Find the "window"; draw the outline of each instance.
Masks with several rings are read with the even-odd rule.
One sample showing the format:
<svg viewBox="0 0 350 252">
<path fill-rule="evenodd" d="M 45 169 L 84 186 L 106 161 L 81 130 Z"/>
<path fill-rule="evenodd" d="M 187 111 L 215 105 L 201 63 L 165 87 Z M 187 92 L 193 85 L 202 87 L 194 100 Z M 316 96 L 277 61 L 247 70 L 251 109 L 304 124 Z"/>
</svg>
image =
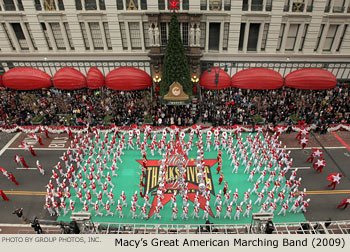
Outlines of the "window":
<svg viewBox="0 0 350 252">
<path fill-rule="evenodd" d="M 141 40 L 141 36 L 139 24 L 138 22 L 129 22 L 129 31 L 130 35 L 131 49 L 141 49 L 142 47 Z"/>
<path fill-rule="evenodd" d="M 290 8 L 290 0 L 285 0 L 284 7 L 284 12 L 288 12 Z"/>
<path fill-rule="evenodd" d="M 224 0 L 224 10 L 229 11 L 231 10 L 231 0 Z"/>
<path fill-rule="evenodd" d="M 243 0 L 242 6 L 242 10 L 244 11 L 248 11 L 249 7 L 249 5 L 248 0 Z"/>
<path fill-rule="evenodd" d="M 43 5 L 44 3 L 44 10 L 47 11 L 55 11 L 56 9 L 56 5 L 55 1 L 51 0 L 53 1 L 48 0 L 44 0 Z"/>
<path fill-rule="evenodd" d="M 207 10 L 207 0 L 200 0 L 200 10 Z"/>
<path fill-rule="evenodd" d="M 247 51 L 257 51 L 257 46 L 259 35 L 260 25 L 262 24 L 258 23 L 250 23 L 249 32 L 248 40 Z"/>
<path fill-rule="evenodd" d="M 105 0 L 99 0 L 99 6 L 100 10 L 106 10 L 105 4 Z"/>
<path fill-rule="evenodd" d="M 161 22 L 160 25 L 161 42 L 162 47 L 163 46 L 166 46 L 167 42 L 167 24 L 163 22 Z"/>
<path fill-rule="evenodd" d="M 210 23 L 209 26 L 209 50 L 219 50 L 219 45 L 220 31 L 220 27 L 221 23 Z"/>
<path fill-rule="evenodd" d="M 29 48 L 24 34 L 21 26 L 20 23 L 11 23 L 11 25 L 17 39 L 21 49 L 24 50 L 29 50 Z"/>
<path fill-rule="evenodd" d="M 313 4 L 314 0 L 309 0 L 308 3 L 307 8 L 307 12 L 312 12 L 313 10 Z"/>
<path fill-rule="evenodd" d="M 306 37 L 306 35 L 308 31 L 309 24 L 305 24 L 303 34 L 301 40 L 301 42 L 299 47 L 299 51 L 302 51 L 303 49 L 304 44 Z"/>
<path fill-rule="evenodd" d="M 330 10 L 330 8 L 331 0 L 327 0 L 327 1 L 324 12 L 329 12 Z"/>
<path fill-rule="evenodd" d="M 64 11 L 65 9 L 64 5 L 63 0 L 58 0 L 58 6 L 59 10 Z"/>
<path fill-rule="evenodd" d="M 70 30 L 68 22 L 64 22 L 64 26 L 65 30 L 68 40 L 70 48 L 73 50 L 75 49 L 74 46 Z"/>
<path fill-rule="evenodd" d="M 35 8 L 37 11 L 41 11 L 42 9 L 41 3 L 40 0 L 34 0 Z"/>
<path fill-rule="evenodd" d="M 321 24 L 320 30 L 318 36 L 316 45 L 314 51 L 317 51 L 319 47 L 320 42 L 323 32 L 325 24 Z"/>
<path fill-rule="evenodd" d="M 150 47 L 150 40 L 148 31 L 149 27 L 149 26 L 148 22 L 143 22 L 143 27 L 144 41 L 144 45 L 146 49 L 149 49 Z"/>
<path fill-rule="evenodd" d="M 345 9 L 345 0 L 334 0 L 334 3 L 333 12 L 338 13 L 343 13 Z"/>
<path fill-rule="evenodd" d="M 53 36 L 55 40 L 56 46 L 58 50 L 65 50 L 66 48 L 63 36 L 60 25 L 58 22 L 53 22 L 55 23 L 50 23 L 51 28 L 52 30 Z"/>
<path fill-rule="evenodd" d="M 266 6 L 265 10 L 268 11 L 272 11 L 272 2 L 273 4 L 272 0 L 267 0 L 266 2 Z"/>
<path fill-rule="evenodd" d="M 75 0 L 76 11 L 77 10 L 82 10 L 82 5 L 81 0 Z"/>
<path fill-rule="evenodd" d="M 103 22 L 103 25 L 106 39 L 108 50 L 112 50 L 112 46 L 110 34 L 108 24 L 107 22 Z"/>
<path fill-rule="evenodd" d="M 97 10 L 97 7 L 96 0 L 85 0 L 85 10 Z"/>
<path fill-rule="evenodd" d="M 120 29 L 121 33 L 122 43 L 123 49 L 128 49 L 127 42 L 125 27 L 125 23 L 123 22 L 118 23 L 120 24 Z"/>
<path fill-rule="evenodd" d="M 25 23 L 26 28 L 30 37 L 31 42 L 34 49 L 36 50 L 38 49 L 37 47 L 34 39 L 30 28 L 29 23 Z"/>
<path fill-rule="evenodd" d="M 126 2 L 126 8 L 129 10 L 138 10 L 138 0 L 125 0 Z"/>
<path fill-rule="evenodd" d="M 269 27 L 269 23 L 265 23 L 264 26 L 263 34 L 262 36 L 261 47 L 261 51 L 265 51 L 266 48 L 266 44 L 268 35 Z"/>
<path fill-rule="evenodd" d="M 345 36 L 347 29 L 348 25 L 347 23 L 344 27 L 344 29 L 341 37 L 339 41 L 338 47 L 337 47 L 336 51 L 339 52 L 341 48 L 343 40 L 344 40 L 344 36 Z"/>
<path fill-rule="evenodd" d="M 245 33 L 245 27 L 246 23 L 241 23 L 240 30 L 240 34 L 239 41 L 238 50 L 241 51 L 243 50 L 244 39 Z"/>
<path fill-rule="evenodd" d="M 161 10 L 165 10 L 165 1 L 163 0 L 158 0 L 158 9 Z"/>
<path fill-rule="evenodd" d="M 15 47 L 11 37 L 10 38 L 9 32 L 5 23 L 2 23 L 2 26 L 5 33 L 7 37 L 9 43 L 13 51 L 14 49 L 15 51 Z"/>
<path fill-rule="evenodd" d="M 123 0 L 116 0 L 117 8 L 119 10 L 123 10 L 124 9 Z"/>
<path fill-rule="evenodd" d="M 206 37 L 206 24 L 205 22 L 201 22 L 200 25 L 201 32 L 200 43 L 200 47 L 201 49 L 205 49 Z"/>
<path fill-rule="evenodd" d="M 223 50 L 228 50 L 228 46 L 229 34 L 229 27 L 230 23 L 226 22 L 224 24 L 223 42 Z"/>
<path fill-rule="evenodd" d="M 182 39 L 183 45 L 188 46 L 188 30 L 189 24 L 187 22 L 183 22 L 185 23 L 182 23 Z"/>
<path fill-rule="evenodd" d="M 324 51 L 331 51 L 334 41 L 335 38 L 339 27 L 339 25 L 330 25 L 326 36 L 324 45 L 323 50 Z"/>
<path fill-rule="evenodd" d="M 23 8 L 22 0 L 17 0 L 17 6 L 20 11 L 24 11 L 24 6 Z"/>
<path fill-rule="evenodd" d="M 182 3 L 182 9 L 185 10 L 189 10 L 189 0 L 183 0 Z"/>
<path fill-rule="evenodd" d="M 263 0 L 250 0 L 252 1 L 251 8 L 252 11 L 262 11 L 263 9 Z"/>
<path fill-rule="evenodd" d="M 147 10 L 147 0 L 141 0 L 141 10 Z"/>
<path fill-rule="evenodd" d="M 41 23 L 41 25 L 44 35 L 47 45 L 50 51 L 51 49 L 52 51 L 52 47 L 49 36 L 48 37 L 48 33 L 45 23 Z"/>
<path fill-rule="evenodd" d="M 210 10 L 221 10 L 222 0 L 211 0 L 209 4 Z"/>
<path fill-rule="evenodd" d="M 278 40 L 276 51 L 280 51 L 283 39 L 284 32 L 285 28 L 285 24 L 283 23 L 282 22 L 279 35 Z"/>
<path fill-rule="evenodd" d="M 86 29 L 85 24 L 84 22 L 80 22 L 80 26 L 84 42 L 84 43 L 86 50 L 90 50 L 90 47 L 88 38 Z"/>
<path fill-rule="evenodd" d="M 98 22 L 89 22 L 88 25 L 89 23 L 90 32 L 94 49 L 97 50 L 103 50 L 104 48 L 104 46 L 102 38 L 101 30 Z"/>
<path fill-rule="evenodd" d="M 5 11 L 16 11 L 16 7 L 14 3 L 14 0 L 3 0 L 3 4 Z"/>
<path fill-rule="evenodd" d="M 290 24 L 288 33 L 287 38 L 285 50 L 288 51 L 294 51 L 296 40 L 299 30 L 300 24 Z"/>
</svg>

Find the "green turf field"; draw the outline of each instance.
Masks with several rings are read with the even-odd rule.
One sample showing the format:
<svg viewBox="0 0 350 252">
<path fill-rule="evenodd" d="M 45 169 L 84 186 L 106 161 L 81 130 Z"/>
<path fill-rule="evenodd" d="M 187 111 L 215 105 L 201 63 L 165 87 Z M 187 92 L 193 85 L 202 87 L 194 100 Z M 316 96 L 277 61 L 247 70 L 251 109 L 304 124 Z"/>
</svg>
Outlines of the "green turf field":
<svg viewBox="0 0 350 252">
<path fill-rule="evenodd" d="M 178 216 L 177 220 L 171 221 L 172 209 L 169 201 L 160 212 L 161 220 L 155 219 L 151 216 L 148 220 L 139 218 L 133 220 L 130 211 L 131 197 L 139 188 L 140 176 L 135 172 L 141 172 L 139 168 L 140 164 L 136 160 L 143 160 L 139 150 L 136 150 L 136 143 L 135 150 L 124 150 L 125 155 L 122 157 L 123 163 L 118 163 L 119 170 L 117 176 L 112 176 L 112 181 L 115 186 L 113 190 L 114 195 L 114 199 L 117 203 L 122 190 L 126 193 L 127 201 L 128 206 L 123 208 L 124 218 L 119 218 L 119 213 L 115 211 L 116 205 L 112 205 L 111 209 L 115 216 L 95 217 L 95 212 L 92 206 L 88 209 L 92 214 L 94 222 L 107 223 L 155 223 L 164 224 L 168 223 L 183 224 L 202 224 L 206 221 L 202 219 L 203 213 L 201 208 L 199 212 L 199 220 L 192 218 L 193 207 L 193 203 L 189 201 L 189 207 L 188 220 L 182 219 L 182 199 L 179 195 L 177 198 Z M 243 201 L 243 194 L 249 188 L 253 189 L 253 183 L 247 181 L 249 175 L 243 173 L 245 168 L 241 165 L 237 174 L 232 174 L 231 160 L 228 159 L 229 155 L 223 150 L 222 160 L 223 159 L 222 171 L 232 193 L 238 188 L 239 196 L 238 202 Z M 232 220 L 236 210 L 233 204 L 232 219 L 223 219 L 226 212 L 226 205 L 224 205 L 221 215 L 221 220 L 210 216 L 209 221 L 215 224 L 242 224 L 251 223 L 251 217 L 243 217 L 245 205 L 243 207 L 243 212 L 240 216 L 240 220 Z M 285 217 L 281 215 L 277 216 L 281 208 L 279 204 L 277 210 L 274 212 L 275 216 L 273 221 L 276 223 L 287 222 L 301 222 L 306 221 L 302 213 L 287 213 Z M 216 194 L 225 187 L 223 182 L 219 187 L 218 182 L 220 174 L 216 175 L 217 162 L 210 168 L 213 188 L 214 193 Z M 72 199 L 75 200 L 75 211 L 84 211 L 78 198 L 75 198 L 75 190 L 71 188 Z M 204 152 L 204 159 L 216 159 L 218 152 L 214 150 L 213 144 L 210 152 Z M 153 158 L 148 148 L 147 153 L 148 160 L 160 160 L 161 158 L 156 149 Z M 196 159 L 197 151 L 197 147 L 193 144 L 193 150 L 189 152 L 188 158 Z M 210 202 L 211 208 L 215 217 L 216 209 L 214 205 L 216 195 L 212 195 Z M 61 215 L 57 221 L 70 221 L 70 215 L 71 211 L 65 216 Z M 253 205 L 253 212 L 257 212 L 261 209 L 259 205 Z M 138 204 L 142 206 L 144 201 L 138 193 Z M 250 198 L 253 204 L 257 198 L 255 192 Z M 96 196 L 92 193 L 92 202 L 96 202 Z M 100 208 L 100 213 L 106 214 L 105 210 Z M 152 204 L 154 196 L 150 196 L 150 203 Z M 107 196 L 104 195 L 103 203 L 107 201 Z M 256 181 L 260 174 L 256 174 L 254 178 Z M 241 138 L 245 138 L 247 134 L 243 133 Z M 107 174 L 107 172 L 111 170 L 105 169 L 103 173 Z M 139 208 L 136 212 L 141 217 Z M 153 168 L 149 168 L 148 172 L 152 172 Z M 206 142 L 204 133 L 203 139 L 204 143 Z M 198 140 L 195 134 L 194 142 Z M 70 203 L 66 200 L 67 208 Z M 100 188 L 96 182 L 98 192 Z M 259 192 L 263 186 L 261 182 Z M 159 133 L 158 140 L 162 137 Z M 152 182 L 152 176 L 148 181 Z M 104 183 L 104 177 L 100 180 Z M 265 194 L 263 201 L 267 198 Z M 108 162 L 109 166 L 113 162 Z M 293 206 L 290 202 L 289 207 Z M 224 202 L 224 196 L 221 201 Z M 270 190 L 272 189 L 273 185 L 271 185 Z"/>
</svg>

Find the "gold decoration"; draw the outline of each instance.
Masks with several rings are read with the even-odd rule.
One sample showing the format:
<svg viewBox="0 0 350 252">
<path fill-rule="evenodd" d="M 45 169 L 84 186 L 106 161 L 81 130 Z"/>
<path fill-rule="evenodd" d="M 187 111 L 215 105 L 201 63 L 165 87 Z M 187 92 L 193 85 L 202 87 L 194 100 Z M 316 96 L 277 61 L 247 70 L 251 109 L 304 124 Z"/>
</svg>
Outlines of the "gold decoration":
<svg viewBox="0 0 350 252">
<path fill-rule="evenodd" d="M 211 0 L 211 10 L 221 10 L 221 0 Z"/>
<path fill-rule="evenodd" d="M 165 100 L 169 100 L 184 101 L 189 99 L 189 96 L 185 93 L 184 93 L 182 85 L 175 81 L 175 82 L 172 83 L 169 88 L 169 91 L 164 97 Z"/>
<path fill-rule="evenodd" d="M 302 2 L 294 2 L 295 8 L 296 8 L 295 12 L 301 12 L 302 11 L 301 8 L 303 7 L 304 3 Z"/>
<path fill-rule="evenodd" d="M 135 4 L 134 0 L 129 0 L 129 3 L 128 10 L 138 10 Z"/>
<path fill-rule="evenodd" d="M 44 0 L 44 4 L 45 10 L 50 11 L 54 11 L 56 10 L 54 2 L 54 0 Z"/>
</svg>

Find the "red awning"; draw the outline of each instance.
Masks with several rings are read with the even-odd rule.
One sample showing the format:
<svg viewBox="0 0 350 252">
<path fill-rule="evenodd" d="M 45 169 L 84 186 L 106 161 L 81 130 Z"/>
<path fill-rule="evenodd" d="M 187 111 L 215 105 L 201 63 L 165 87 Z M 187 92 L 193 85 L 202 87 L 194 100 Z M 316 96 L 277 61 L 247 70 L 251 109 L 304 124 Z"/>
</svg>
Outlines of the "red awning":
<svg viewBox="0 0 350 252">
<path fill-rule="evenodd" d="M 88 88 L 92 89 L 96 89 L 100 88 L 104 86 L 104 77 L 100 70 L 98 68 L 92 67 L 94 68 L 90 68 L 87 74 L 87 76 L 86 81 L 87 79 L 87 84 Z"/>
<path fill-rule="evenodd" d="M 204 87 L 208 89 L 214 90 L 218 89 L 218 90 L 222 89 L 229 88 L 231 84 L 231 77 L 223 70 L 221 68 L 213 67 L 212 69 L 211 67 L 211 72 L 206 71 L 201 75 L 200 80 L 200 86 Z M 218 80 L 218 84 L 216 88 L 215 78 L 216 73 L 220 73 L 219 74 Z"/>
<path fill-rule="evenodd" d="M 53 84 L 56 88 L 63 89 L 71 90 L 74 89 L 78 89 L 83 88 L 87 86 L 85 77 L 82 73 L 77 70 L 73 68 L 67 67 L 63 68 L 62 68 L 57 71 L 53 78 Z"/>
<path fill-rule="evenodd" d="M 105 83 L 108 88 L 116 90 L 124 90 L 122 91 L 131 90 L 138 90 L 147 88 L 152 86 L 152 81 L 150 76 L 145 72 L 137 68 L 129 67 L 122 67 L 115 69 L 108 73 L 105 80 Z"/>
<path fill-rule="evenodd" d="M 328 89 L 335 88 L 337 81 L 336 77 L 330 72 L 324 69 L 316 68 L 303 68 L 305 69 L 300 69 L 290 73 L 285 77 L 285 86 L 293 88 L 302 89 Z"/>
<path fill-rule="evenodd" d="M 26 67 L 19 67 L 17 68 L 13 68 L 6 72 L 3 77 L 3 85 L 10 89 L 23 90 L 33 90 L 37 89 L 46 88 L 52 86 L 51 77 L 46 73 L 38 69 Z"/>
<path fill-rule="evenodd" d="M 249 68 L 251 69 L 246 69 L 239 72 L 235 74 L 232 78 L 232 86 L 237 88 L 246 89 L 277 89 L 283 87 L 283 77 L 279 73 L 275 71 L 270 69 L 260 68 Z"/>
</svg>

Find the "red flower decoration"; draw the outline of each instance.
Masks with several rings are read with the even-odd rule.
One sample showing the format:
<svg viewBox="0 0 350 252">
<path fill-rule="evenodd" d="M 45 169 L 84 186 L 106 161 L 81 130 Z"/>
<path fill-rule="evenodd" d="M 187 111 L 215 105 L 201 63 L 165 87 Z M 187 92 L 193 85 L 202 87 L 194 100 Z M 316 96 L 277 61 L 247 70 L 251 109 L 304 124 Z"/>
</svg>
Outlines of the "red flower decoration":
<svg viewBox="0 0 350 252">
<path fill-rule="evenodd" d="M 179 6 L 178 6 L 180 3 L 180 1 L 172 0 L 170 0 L 169 3 L 170 4 L 169 9 L 174 10 L 179 10 Z"/>
</svg>

